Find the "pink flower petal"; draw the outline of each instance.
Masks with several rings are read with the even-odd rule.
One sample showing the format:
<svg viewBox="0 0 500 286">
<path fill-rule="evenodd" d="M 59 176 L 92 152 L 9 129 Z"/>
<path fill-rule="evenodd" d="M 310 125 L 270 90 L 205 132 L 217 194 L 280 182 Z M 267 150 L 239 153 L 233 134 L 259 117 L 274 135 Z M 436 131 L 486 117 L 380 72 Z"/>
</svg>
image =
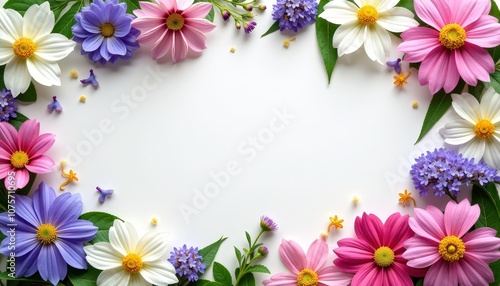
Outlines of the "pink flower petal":
<svg viewBox="0 0 500 286">
<path fill-rule="evenodd" d="M 437 0 L 439 1 L 427 0 L 414 0 L 414 6 L 416 13 L 420 19 L 431 26 L 437 30 L 441 30 L 446 24 L 451 23 L 451 11 L 448 5 L 447 1 Z"/>
<path fill-rule="evenodd" d="M 438 251 L 438 243 L 434 242 L 422 237 L 415 237 L 407 240 L 404 244 L 407 249 L 403 254 L 404 259 L 408 260 L 407 265 L 414 268 L 425 268 L 431 266 L 442 258 Z"/>
<path fill-rule="evenodd" d="M 384 275 L 385 279 L 383 279 L 387 282 L 383 283 L 378 284 L 381 286 L 388 285 L 409 286 L 413 286 L 414 285 L 412 280 L 409 275 L 409 274 L 403 271 L 405 269 L 398 268 L 391 266 L 392 267 L 383 268 Z"/>
<path fill-rule="evenodd" d="M 33 141 L 31 145 L 27 148 L 25 152 L 31 157 L 35 157 L 43 154 L 48 151 L 55 141 L 55 136 L 56 135 L 47 133 L 48 134 L 43 134 L 39 136 L 38 137 L 35 141 Z"/>
<path fill-rule="evenodd" d="M 467 37 L 466 42 L 485 48 L 492 48 L 500 45 L 500 24 L 498 23 L 498 19 L 488 15 L 480 17 L 477 21 L 472 23 L 467 27 L 465 27 Z"/>
<path fill-rule="evenodd" d="M 155 44 L 151 51 L 152 57 L 155 60 L 160 58 L 166 55 L 172 48 L 172 44 L 174 32 L 167 29 Z"/>
<path fill-rule="evenodd" d="M 432 286 L 436 285 L 445 286 L 453 286 L 458 285 L 457 269 L 456 268 L 457 263 L 449 263 L 443 260 L 439 260 L 437 263 L 430 267 L 424 279 L 424 286 Z"/>
<path fill-rule="evenodd" d="M 466 248 L 466 254 L 476 256 L 487 263 L 491 263 L 499 259 L 500 259 L 500 251 L 498 251 L 500 248 L 500 238 L 496 237 L 496 230 L 486 227 L 481 227 L 470 232 L 464 235 L 462 239 L 465 244 Z"/>
<path fill-rule="evenodd" d="M 281 244 L 279 248 L 280 256 L 282 262 L 292 273 L 297 275 L 298 273 L 307 267 L 307 259 L 302 249 L 296 242 L 292 241 L 282 240 Z"/>
<path fill-rule="evenodd" d="M 374 286 L 377 282 L 379 277 L 379 271 L 378 273 L 379 268 L 374 264 L 376 263 L 372 263 L 371 267 L 366 267 L 362 269 L 354 275 L 354 276 L 351 283 L 352 286 L 363 286 L 370 285 Z"/>
<path fill-rule="evenodd" d="M 199 2 L 184 10 L 181 15 L 186 19 L 195 18 L 199 18 L 201 19 L 205 17 L 209 13 L 212 8 L 212 4 L 210 3 Z"/>
<path fill-rule="evenodd" d="M 38 138 L 40 131 L 40 124 L 34 120 L 26 120 L 21 126 L 19 130 L 18 137 L 18 142 L 20 149 L 20 150 L 27 151 L 32 143 Z"/>
<path fill-rule="evenodd" d="M 490 0 L 477 0 L 473 1 L 467 0 L 454 0 L 452 1 L 447 1 L 451 11 L 452 18 L 450 23 L 456 23 L 464 27 L 474 22 L 478 19 L 483 15 L 487 15 L 491 8 L 491 4 Z"/>
<path fill-rule="evenodd" d="M 419 71 L 419 81 L 422 86 L 428 84 L 431 92 L 433 94 L 437 92 L 442 88 L 448 93 L 454 89 L 458 83 L 460 76 L 455 61 L 455 57 L 451 57 L 451 51 L 443 47 L 432 50 L 432 54 L 429 54 L 421 64 Z"/>
<path fill-rule="evenodd" d="M 382 241 L 382 245 L 387 246 L 394 251 L 396 251 L 403 247 L 403 243 L 409 238 L 414 236 L 414 233 L 409 226 L 409 216 L 407 215 L 402 216 L 400 213 L 395 213 L 389 217 L 384 224 L 384 233 Z"/>
<path fill-rule="evenodd" d="M 453 264 L 458 264 L 455 271 L 454 275 L 458 276 L 458 283 L 461 285 L 488 285 L 489 283 L 494 281 L 494 276 L 492 271 L 485 262 L 478 258 L 472 255 L 467 255 L 467 249 L 464 258 Z"/>
<path fill-rule="evenodd" d="M 376 248 L 382 246 L 383 232 L 384 229 L 383 224 L 379 218 L 373 214 L 369 214 L 363 213 L 362 218 L 357 217 L 355 221 L 355 231 L 358 238 L 367 242 L 371 245 Z"/>
<path fill-rule="evenodd" d="M 432 51 L 438 48 L 442 49 L 442 45 L 439 41 L 439 32 L 433 29 L 425 27 L 415 27 L 407 30 L 400 35 L 403 41 L 397 48 L 400 52 L 406 53 L 403 60 L 410 62 L 420 62 L 424 60 Z"/>
<path fill-rule="evenodd" d="M 164 35 L 168 30 L 165 25 L 165 24 L 161 23 L 159 25 L 146 30 L 138 28 L 139 24 L 134 25 L 134 27 L 140 29 L 141 33 L 137 39 L 139 43 L 144 44 L 154 44 L 163 39 Z"/>
<path fill-rule="evenodd" d="M 182 33 L 176 32 L 173 33 L 172 42 L 172 59 L 174 63 L 179 61 L 183 59 L 187 56 L 188 50 L 188 46 L 187 42 Z"/>
<path fill-rule="evenodd" d="M 353 275 L 345 273 L 339 270 L 337 267 L 333 266 L 329 266 L 321 269 L 317 272 L 318 275 L 319 285 L 338 286 L 346 286 L 350 284 L 352 279 Z"/>
<path fill-rule="evenodd" d="M 192 6 L 199 4 L 197 3 L 193 5 L 194 0 L 176 0 L 177 4 L 177 9 L 180 10 L 185 10 Z M 174 0 L 173 2 L 175 2 Z"/>
<path fill-rule="evenodd" d="M 205 19 L 201 19 L 189 18 L 190 19 L 186 19 L 185 25 L 205 33 L 212 31 L 216 26 L 216 25 Z"/>
<path fill-rule="evenodd" d="M 135 13 L 137 11 L 141 11 L 141 13 L 145 13 L 142 15 L 147 15 L 159 18 L 161 18 L 165 16 L 165 11 L 161 9 L 160 8 L 157 4 L 144 1 L 139 2 L 139 3 L 141 10 L 137 10 L 133 12 Z M 135 14 L 138 16 L 140 15 Z"/>
<path fill-rule="evenodd" d="M 412 230 L 417 234 L 432 241 L 439 243 L 441 239 L 445 237 L 444 229 L 441 228 L 441 224 L 435 220 L 434 216 L 427 211 L 419 208 L 414 208 L 414 217 L 409 219 L 409 224 Z M 427 208 L 431 208 L 435 206 L 429 206 Z"/>
<path fill-rule="evenodd" d="M 27 184 L 29 181 L 29 175 L 28 171 L 24 168 L 22 169 L 15 169 L 15 176 L 16 188 L 24 188 Z"/>
<path fill-rule="evenodd" d="M 263 285 L 268 286 L 296 286 L 297 284 L 297 275 L 295 275 L 288 273 L 279 273 L 271 276 L 270 278 L 263 281 Z"/>
<path fill-rule="evenodd" d="M 306 255 L 307 259 L 307 268 L 315 271 L 316 273 L 324 264 L 328 256 L 328 246 L 324 240 L 322 239 L 316 239 L 309 247 Z"/>
<path fill-rule="evenodd" d="M 18 150 L 17 138 L 17 134 L 18 134 L 16 130 L 11 124 L 4 122 L 0 122 L 0 144 L 1 142 L 0 148 L 4 149 L 5 150 L 9 153 L 11 154 Z"/>
<path fill-rule="evenodd" d="M 453 201 L 448 202 L 445 209 L 444 214 L 444 220 L 446 235 L 454 235 L 460 238 L 475 224 L 479 217 L 480 213 L 480 207 L 476 204 L 471 206 L 468 199 L 464 199 L 458 204 Z"/>
<path fill-rule="evenodd" d="M 24 167 L 28 170 L 33 173 L 39 174 L 43 174 L 52 172 L 52 168 L 55 164 L 53 160 L 49 157 L 45 155 L 42 155 L 32 160 Z"/>
<path fill-rule="evenodd" d="M 5 178 L 7 177 L 9 172 L 12 171 L 13 168 L 9 161 L 0 160 L 0 180 Z M 5 182 L 4 181 L 6 187 L 8 186 L 8 182 L 6 179 Z"/>
<path fill-rule="evenodd" d="M 189 49 L 190 49 L 196 52 L 200 52 L 206 48 L 205 42 L 206 38 L 205 38 L 204 34 L 197 30 L 191 28 L 187 26 L 184 26 L 182 30 L 180 32 L 186 40 Z"/>
<path fill-rule="evenodd" d="M 464 46 L 460 49 L 455 50 L 454 53 L 455 59 L 459 74 L 464 80 L 467 84 L 475 86 L 478 80 L 485 82 L 489 82 L 490 79 L 489 74 L 495 72 L 495 65 L 493 60 L 489 54 L 486 50 L 477 46 L 466 42 Z"/>
</svg>

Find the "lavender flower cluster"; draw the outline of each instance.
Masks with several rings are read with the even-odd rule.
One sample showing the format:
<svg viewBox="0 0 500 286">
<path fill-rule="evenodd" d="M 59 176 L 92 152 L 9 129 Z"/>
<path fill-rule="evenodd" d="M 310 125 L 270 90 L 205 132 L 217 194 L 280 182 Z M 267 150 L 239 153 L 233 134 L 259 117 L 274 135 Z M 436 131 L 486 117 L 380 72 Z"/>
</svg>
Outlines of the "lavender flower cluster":
<svg viewBox="0 0 500 286">
<path fill-rule="evenodd" d="M 279 21 L 280 31 L 287 30 L 292 30 L 296 32 L 305 26 L 310 23 L 315 22 L 315 17 L 318 11 L 317 9 L 318 5 L 316 1 L 312 0 L 277 0 L 277 3 L 273 7 L 273 20 Z"/>
<path fill-rule="evenodd" d="M 14 98 L 13 97 L 10 91 L 4 88 L 0 92 L 0 122 L 5 122 L 9 121 L 10 118 L 17 118 L 16 110 L 17 111 L 18 110 L 17 105 L 18 100 Z"/>
<path fill-rule="evenodd" d="M 198 248 L 191 247 L 188 249 L 185 244 L 183 247 L 178 249 L 174 247 L 174 249 L 171 253 L 171 257 L 167 260 L 174 266 L 176 270 L 176 274 L 182 277 L 187 277 L 188 281 L 194 282 L 198 280 L 198 273 L 203 274 L 206 268 L 206 264 L 201 262 L 202 256 L 198 254 Z"/>
<path fill-rule="evenodd" d="M 461 154 L 457 154 L 453 151 L 444 148 L 440 148 L 426 154 L 422 154 L 419 158 L 415 159 L 416 163 L 411 168 L 410 172 L 414 185 L 419 191 L 420 196 L 427 196 L 428 191 L 433 191 L 435 195 L 441 197 L 448 192 L 450 194 L 454 196 L 458 195 L 460 191 L 460 186 L 467 186 L 474 182 L 484 185 L 493 181 L 498 181 L 500 177 L 497 176 L 498 170 L 490 167 L 483 162 L 475 163 L 473 159 L 464 158 Z"/>
</svg>

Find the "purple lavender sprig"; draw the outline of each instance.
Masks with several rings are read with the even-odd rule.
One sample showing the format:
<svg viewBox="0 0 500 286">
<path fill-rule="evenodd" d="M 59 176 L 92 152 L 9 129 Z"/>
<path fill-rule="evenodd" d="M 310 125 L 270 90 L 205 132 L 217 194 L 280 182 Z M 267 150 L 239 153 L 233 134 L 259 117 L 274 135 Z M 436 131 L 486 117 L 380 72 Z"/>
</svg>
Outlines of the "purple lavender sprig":
<svg viewBox="0 0 500 286">
<path fill-rule="evenodd" d="M 10 90 L 6 90 L 5 88 L 0 91 L 0 122 L 6 122 L 10 120 L 12 118 L 17 118 L 17 116 L 16 112 L 18 109 L 17 105 L 18 101 L 17 99 L 13 98 L 12 94 L 11 94 Z"/>
<path fill-rule="evenodd" d="M 277 3 L 273 7 L 273 15 L 272 13 L 273 20 L 279 21 L 279 25 L 280 31 L 287 30 L 292 30 L 295 32 L 307 25 L 307 24 L 315 22 L 315 18 L 318 11 L 318 3 L 314 0 L 277 0 Z"/>
<path fill-rule="evenodd" d="M 185 244 L 180 249 L 174 247 L 174 250 L 170 253 L 171 255 L 168 261 L 174 266 L 176 270 L 176 274 L 181 278 L 185 277 L 188 281 L 193 282 L 198 280 L 199 276 L 204 273 L 206 268 L 206 264 L 202 262 L 203 257 L 198 254 L 198 247 L 194 248 L 192 247 L 188 248 Z"/>
</svg>

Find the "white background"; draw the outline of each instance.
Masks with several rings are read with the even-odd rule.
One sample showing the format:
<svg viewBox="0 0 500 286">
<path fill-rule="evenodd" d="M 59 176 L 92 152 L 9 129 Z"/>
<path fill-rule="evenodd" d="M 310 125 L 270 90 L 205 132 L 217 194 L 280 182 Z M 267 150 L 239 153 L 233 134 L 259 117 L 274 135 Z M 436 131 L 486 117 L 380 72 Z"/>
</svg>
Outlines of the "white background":
<svg viewBox="0 0 500 286">
<path fill-rule="evenodd" d="M 245 247 L 244 230 L 257 235 L 260 215 L 269 215 L 279 224 L 279 231 L 262 239 L 272 252 L 262 261 L 274 273 L 286 270 L 279 260 L 278 248 L 281 239 L 294 239 L 305 248 L 327 229 L 330 215 L 345 219 L 343 230 L 333 230 L 327 240 L 332 250 L 340 238 L 353 236 L 354 219 L 364 212 L 377 214 L 383 221 L 394 212 L 411 214 L 413 206 L 401 207 L 398 196 L 405 188 L 412 192 L 420 208 L 430 201 L 442 207 L 448 199 L 419 198 L 408 173 L 414 158 L 444 144 L 437 130 L 451 118 L 449 113 L 419 144 L 415 145 L 431 96 L 427 88 L 419 85 L 415 69 L 402 90 L 393 85 L 394 71 L 368 59 L 363 50 L 340 58 L 329 86 L 316 40 L 314 24 L 298 33 L 288 49 L 283 47 L 283 41 L 296 35 L 279 32 L 260 38 L 272 23 L 272 1 L 267 10 L 256 18 L 257 28 L 249 35 L 235 29 L 232 21 L 223 23 L 219 14 L 215 16 L 216 29 L 207 35 L 207 50 L 174 65 L 169 57 L 157 62 L 151 59 L 146 46 L 135 52 L 132 59 L 102 66 L 80 55 L 80 44 L 68 58 L 60 62 L 62 86 L 48 88 L 37 85 L 38 99 L 36 103 L 21 106 L 19 111 L 41 122 L 42 131 L 56 134 L 56 142 L 48 153 L 56 162 L 53 173 L 38 176 L 36 186 L 42 179 L 57 190 L 63 179 L 57 162 L 65 159 L 80 178 L 79 182 L 68 185 L 65 192 L 82 195 L 85 211 L 109 212 L 133 223 L 142 234 L 150 230 L 170 232 L 171 246 L 204 246 L 223 236 L 228 237 L 216 258 L 233 272 L 236 265 L 232 246 Z M 214 181 L 209 173 L 223 172 L 230 161 L 239 165 L 239 174 L 230 177 L 230 183 L 187 219 L 180 210 L 182 206 L 194 207 L 195 194 Z M 280 131 L 269 133 L 269 125 L 276 120 L 276 109 L 295 115 Z M 86 78 L 93 68 L 101 86 L 96 90 L 71 78 L 69 72 L 74 69 L 79 72 L 79 79 Z M 267 139 L 261 150 L 253 149 L 256 157 L 250 157 L 250 138 L 260 135 Z M 115 189 L 113 196 L 100 206 L 96 186 Z M 54 95 L 65 109 L 59 114 L 46 110 Z M 394 37 L 390 60 L 402 56 L 395 50 L 398 40 Z M 145 82 L 156 86 L 141 94 Z M 158 217 L 158 225 L 154 228 L 150 222 L 152 217 Z M 80 94 L 87 97 L 87 103 L 79 102 Z M 354 196 L 360 197 L 358 205 L 351 203 Z M 419 109 L 412 109 L 412 101 L 418 101 Z M 258 282 L 270 276 L 257 274 Z M 403 72 L 408 72 L 408 65 L 403 63 Z M 76 158 L 73 152 L 78 152 L 81 159 Z"/>
</svg>

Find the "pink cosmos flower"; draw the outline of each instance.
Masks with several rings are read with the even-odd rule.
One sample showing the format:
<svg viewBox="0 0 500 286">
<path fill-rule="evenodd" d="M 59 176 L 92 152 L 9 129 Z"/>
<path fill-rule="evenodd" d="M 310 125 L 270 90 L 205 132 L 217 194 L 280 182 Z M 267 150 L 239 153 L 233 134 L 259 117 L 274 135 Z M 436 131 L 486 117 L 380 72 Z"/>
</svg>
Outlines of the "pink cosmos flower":
<svg viewBox="0 0 500 286">
<path fill-rule="evenodd" d="M 53 145 L 55 135 L 49 133 L 40 135 L 40 124 L 34 120 L 28 120 L 23 123 L 18 132 L 11 124 L 4 122 L 0 122 L 0 179 L 5 179 L 4 184 L 7 189 L 10 181 L 6 179 L 11 173 L 15 173 L 14 178 L 16 189 L 25 187 L 29 180 L 29 172 L 40 174 L 51 172 L 54 161 L 49 157 L 43 154 Z"/>
<path fill-rule="evenodd" d="M 500 45 L 500 25 L 495 17 L 488 15 L 491 7 L 491 0 L 415 0 L 414 5 L 416 13 L 420 19 L 432 27 L 417 27 L 411 28 L 401 34 L 403 42 L 398 46 L 398 50 L 407 54 L 404 59 L 409 62 L 421 62 L 418 75 L 420 84 L 424 85 L 428 84 L 433 95 L 443 87 L 445 92 L 450 92 L 457 86 L 460 76 L 467 84 L 475 86 L 478 80 L 489 82 L 489 74 L 495 71 L 493 59 L 484 48 L 491 48 Z"/>
<path fill-rule="evenodd" d="M 338 258 L 334 260 L 334 264 L 342 271 L 355 274 L 350 285 L 355 286 L 367 286 L 365 285 L 378 286 L 385 285 L 412 286 L 413 282 L 410 276 L 419 277 L 425 275 L 425 270 L 415 269 L 406 265 L 407 260 L 402 256 L 405 249 L 403 245 L 406 240 L 414 236 L 414 232 L 410 228 L 408 224 L 409 216 L 396 213 L 392 214 L 383 225 L 381 221 L 376 215 L 364 213 L 362 217 L 357 217 L 355 223 L 355 231 L 357 238 L 346 238 L 338 241 L 339 248 L 333 249 Z"/>
<path fill-rule="evenodd" d="M 471 206 L 468 200 L 464 199 L 459 203 L 452 201 L 447 203 L 444 214 L 437 208 L 431 205 L 427 206 L 425 210 L 417 208 L 414 211 L 414 217 L 409 220 L 410 227 L 418 235 L 404 243 L 407 249 L 403 256 L 411 267 L 422 268 L 430 267 L 424 279 L 424 285 L 488 285 L 488 282 L 493 282 L 494 278 L 492 271 L 487 264 L 500 259 L 500 238 L 495 237 L 496 230 L 486 227 L 481 227 L 467 233 L 479 218 L 480 210 L 478 205 Z"/>
<path fill-rule="evenodd" d="M 201 2 L 193 4 L 193 0 L 155 0 L 152 2 L 139 2 L 141 9 L 133 11 L 137 18 L 132 21 L 132 26 L 141 31 L 141 35 L 137 39 L 140 44 L 152 44 L 152 58 L 156 60 L 164 56 L 170 51 L 174 62 L 180 61 L 186 57 L 189 50 L 200 52 L 206 48 L 205 42 L 206 38 L 204 34 L 214 29 L 215 25 L 204 18 L 212 8 L 212 4 Z"/>
<path fill-rule="evenodd" d="M 278 273 L 263 281 L 264 286 L 295 286 L 299 285 L 303 286 L 330 285 L 341 286 L 350 284 L 351 276 L 341 272 L 334 266 L 324 266 L 328 255 L 328 247 L 326 243 L 323 239 L 316 239 L 310 246 L 306 254 L 296 242 L 292 241 L 282 240 L 279 250 L 281 260 L 291 273 Z"/>
</svg>

